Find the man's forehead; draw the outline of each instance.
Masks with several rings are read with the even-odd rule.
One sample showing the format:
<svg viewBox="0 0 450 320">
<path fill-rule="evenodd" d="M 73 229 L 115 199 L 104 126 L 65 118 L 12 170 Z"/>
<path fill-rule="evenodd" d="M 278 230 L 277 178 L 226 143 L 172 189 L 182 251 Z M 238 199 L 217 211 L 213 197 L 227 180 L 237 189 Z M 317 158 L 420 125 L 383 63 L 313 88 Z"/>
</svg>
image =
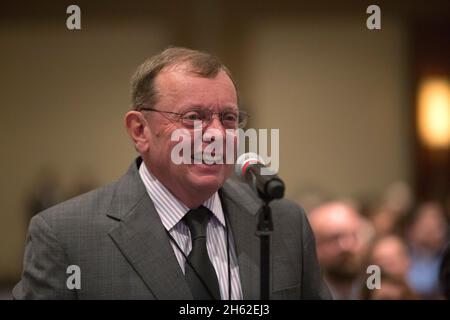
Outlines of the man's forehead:
<svg viewBox="0 0 450 320">
<path fill-rule="evenodd" d="M 195 73 L 185 66 L 180 66 L 176 67 L 171 67 L 163 69 L 158 75 L 155 80 L 155 84 L 159 87 L 170 87 L 170 89 L 181 89 L 189 87 L 207 85 L 213 85 L 222 86 L 231 90 L 235 91 L 234 85 L 232 81 L 226 72 L 222 69 L 218 71 L 216 75 L 209 77 L 204 77 Z"/>
<path fill-rule="evenodd" d="M 237 108 L 237 94 L 234 85 L 228 75 L 222 69 L 214 78 L 209 78 L 203 77 L 187 72 L 183 69 L 167 69 L 160 73 L 155 80 L 155 87 L 158 97 L 158 102 L 165 104 L 176 104 L 180 107 L 199 106 L 211 107 L 215 105 L 222 107 Z"/>
<path fill-rule="evenodd" d="M 310 217 L 311 223 L 318 228 L 324 229 L 331 228 L 339 228 L 337 227 L 349 228 L 358 227 L 361 221 L 359 216 L 352 209 L 345 206 L 339 205 L 331 205 L 322 208 L 313 213 Z"/>
</svg>

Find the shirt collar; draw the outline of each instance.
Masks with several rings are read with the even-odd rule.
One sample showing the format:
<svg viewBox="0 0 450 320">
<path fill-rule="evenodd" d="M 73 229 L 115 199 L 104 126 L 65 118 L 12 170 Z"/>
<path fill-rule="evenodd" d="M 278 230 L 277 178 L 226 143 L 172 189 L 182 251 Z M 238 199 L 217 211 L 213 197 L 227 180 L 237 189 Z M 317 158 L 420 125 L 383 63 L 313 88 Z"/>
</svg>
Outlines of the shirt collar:
<svg viewBox="0 0 450 320">
<path fill-rule="evenodd" d="M 179 200 L 158 180 L 154 177 L 143 162 L 142 162 L 139 169 L 140 176 L 146 188 L 147 192 L 154 204 L 155 208 L 159 215 L 166 230 L 169 231 L 181 220 L 190 209 L 185 204 Z M 225 221 L 220 199 L 218 192 L 216 192 L 202 204 L 211 211 L 216 219 L 225 227 Z"/>
</svg>

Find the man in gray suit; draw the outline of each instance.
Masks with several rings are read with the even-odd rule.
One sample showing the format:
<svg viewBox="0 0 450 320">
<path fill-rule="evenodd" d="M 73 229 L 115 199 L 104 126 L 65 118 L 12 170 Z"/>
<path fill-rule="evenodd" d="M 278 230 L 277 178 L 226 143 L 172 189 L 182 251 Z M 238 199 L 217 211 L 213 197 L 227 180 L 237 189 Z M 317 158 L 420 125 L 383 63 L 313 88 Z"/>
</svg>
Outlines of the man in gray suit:
<svg viewBox="0 0 450 320">
<path fill-rule="evenodd" d="M 259 239 L 256 235 L 257 215 L 261 202 L 249 187 L 230 178 L 233 171 L 232 165 L 210 160 L 226 159 L 226 150 L 201 158 L 202 152 L 192 143 L 192 163 L 175 163 L 172 152 L 177 142 L 171 137 L 176 130 L 183 129 L 183 135 L 196 131 L 195 121 L 201 121 L 202 148 L 216 138 L 204 138 L 209 128 L 221 132 L 245 125 L 246 114 L 238 109 L 237 91 L 228 69 L 210 54 L 182 48 L 170 48 L 141 64 L 132 79 L 132 110 L 125 115 L 126 128 L 140 156 L 131 165 L 127 173 L 116 182 L 62 203 L 44 211 L 34 217 L 29 226 L 22 278 L 12 292 L 16 299 L 258 299 L 260 294 Z M 322 280 L 316 256 L 314 236 L 303 210 L 288 200 L 278 200 L 271 203 L 274 223 L 272 239 L 271 299 L 328 299 L 331 295 Z"/>
</svg>

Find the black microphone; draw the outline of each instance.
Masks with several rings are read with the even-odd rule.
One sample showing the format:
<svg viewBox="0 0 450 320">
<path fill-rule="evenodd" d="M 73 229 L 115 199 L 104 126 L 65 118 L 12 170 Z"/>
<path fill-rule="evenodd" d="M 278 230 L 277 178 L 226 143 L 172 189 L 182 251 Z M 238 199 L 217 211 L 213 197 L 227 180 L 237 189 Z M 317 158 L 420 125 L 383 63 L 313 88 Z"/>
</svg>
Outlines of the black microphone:
<svg viewBox="0 0 450 320">
<path fill-rule="evenodd" d="M 285 186 L 282 180 L 264 164 L 263 160 L 255 153 L 244 153 L 237 160 L 235 168 L 236 175 L 253 187 L 261 198 L 266 201 L 270 201 L 274 199 L 280 199 L 284 197 Z"/>
</svg>

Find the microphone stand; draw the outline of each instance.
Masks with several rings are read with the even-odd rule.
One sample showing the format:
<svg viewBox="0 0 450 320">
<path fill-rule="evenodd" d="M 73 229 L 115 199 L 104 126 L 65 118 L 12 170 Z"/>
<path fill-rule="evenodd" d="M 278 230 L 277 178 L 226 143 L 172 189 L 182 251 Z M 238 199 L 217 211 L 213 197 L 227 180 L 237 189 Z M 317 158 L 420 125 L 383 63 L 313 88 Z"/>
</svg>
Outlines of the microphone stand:
<svg viewBox="0 0 450 320">
<path fill-rule="evenodd" d="M 274 229 L 273 226 L 272 213 L 269 204 L 272 199 L 262 197 L 264 201 L 263 205 L 260 209 L 258 213 L 259 219 L 257 227 L 256 235 L 260 238 L 260 300 L 270 300 L 270 287 L 271 281 L 270 277 L 271 253 L 271 235 Z"/>
<path fill-rule="evenodd" d="M 252 172 L 252 175 L 244 175 L 244 177 L 256 190 L 259 197 L 264 203 L 258 212 L 258 223 L 256 233 L 260 240 L 260 300 L 270 300 L 271 284 L 271 236 L 274 230 L 270 202 L 275 199 L 281 199 L 284 195 L 285 186 L 282 180 L 278 178 L 276 174 L 262 174 L 261 170 L 264 166 L 260 163 L 252 164 L 249 162 L 246 166 L 250 165 L 248 171 Z M 239 167 L 238 174 L 243 169 Z M 246 170 L 244 166 L 244 171 Z"/>
</svg>

